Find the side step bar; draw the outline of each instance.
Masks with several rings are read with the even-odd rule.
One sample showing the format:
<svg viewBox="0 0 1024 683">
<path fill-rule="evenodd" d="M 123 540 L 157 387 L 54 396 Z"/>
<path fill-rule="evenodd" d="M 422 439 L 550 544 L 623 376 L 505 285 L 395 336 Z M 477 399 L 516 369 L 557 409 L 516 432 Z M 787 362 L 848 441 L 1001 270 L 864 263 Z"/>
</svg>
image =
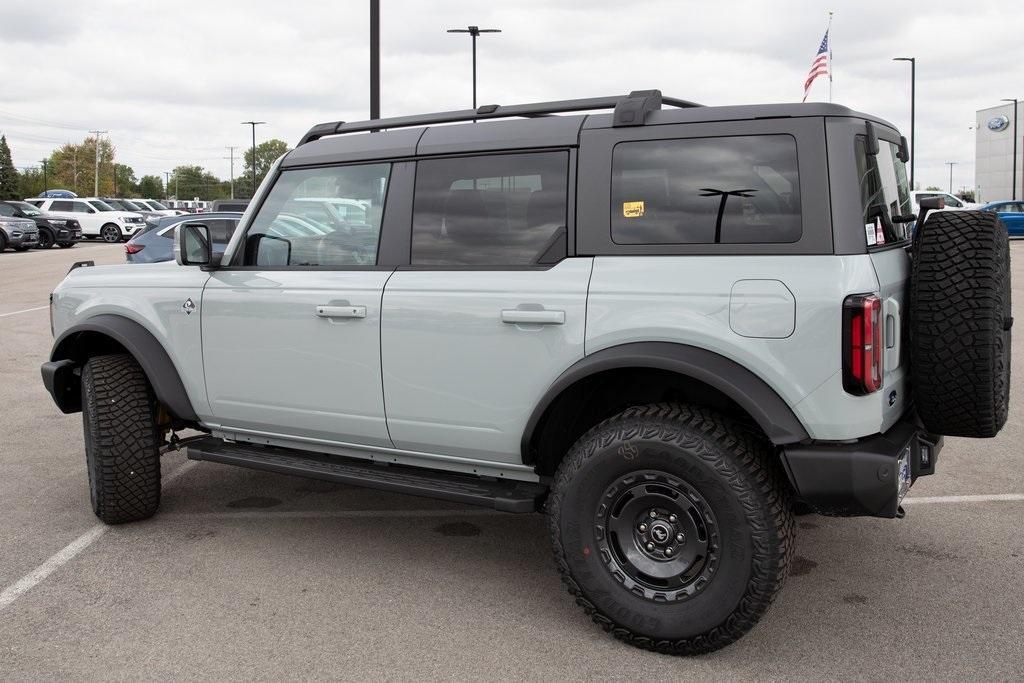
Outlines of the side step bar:
<svg viewBox="0 0 1024 683">
<path fill-rule="evenodd" d="M 502 479 L 484 478 L 456 473 L 371 462 L 363 460 L 260 445 L 228 443 L 212 436 L 189 442 L 185 452 L 188 458 L 341 483 L 413 495 L 483 506 L 506 512 L 524 513 L 538 510 L 548 489 L 543 484 Z"/>
</svg>

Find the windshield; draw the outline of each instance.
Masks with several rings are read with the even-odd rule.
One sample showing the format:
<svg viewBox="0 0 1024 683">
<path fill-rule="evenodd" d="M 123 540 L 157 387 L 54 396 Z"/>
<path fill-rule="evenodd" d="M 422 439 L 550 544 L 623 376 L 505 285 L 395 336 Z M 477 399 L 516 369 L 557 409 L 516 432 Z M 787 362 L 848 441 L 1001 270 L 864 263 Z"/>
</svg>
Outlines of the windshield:
<svg viewBox="0 0 1024 683">
<path fill-rule="evenodd" d="M 131 201 L 125 200 L 119 200 L 118 203 L 121 207 L 127 210 L 132 211 L 147 210 L 147 209 Z"/>
<path fill-rule="evenodd" d="M 156 210 L 164 211 L 169 209 L 166 206 L 157 201 L 149 200 L 148 205 Z"/>
<path fill-rule="evenodd" d="M 25 202 L 12 202 L 12 204 L 18 208 L 27 217 L 38 216 L 42 214 L 40 210 L 32 205 Z"/>
<path fill-rule="evenodd" d="M 87 203 L 99 211 L 106 212 L 115 211 L 117 210 L 106 203 L 102 201 L 96 200 L 91 200 Z"/>
<path fill-rule="evenodd" d="M 863 217 L 868 246 L 879 246 L 908 239 L 912 228 L 912 222 L 893 222 L 898 218 L 914 214 L 905 165 L 898 157 L 899 145 L 883 140 L 879 140 L 879 153 L 875 155 L 866 155 L 865 136 L 857 136 L 855 144 Z"/>
</svg>

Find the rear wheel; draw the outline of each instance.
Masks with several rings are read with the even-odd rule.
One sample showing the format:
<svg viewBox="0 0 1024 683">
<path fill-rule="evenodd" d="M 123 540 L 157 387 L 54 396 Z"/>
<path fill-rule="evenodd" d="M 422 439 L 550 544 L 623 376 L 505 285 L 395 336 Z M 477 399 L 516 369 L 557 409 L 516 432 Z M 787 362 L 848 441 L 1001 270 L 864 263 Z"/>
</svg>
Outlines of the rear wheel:
<svg viewBox="0 0 1024 683">
<path fill-rule="evenodd" d="M 96 356 L 87 361 L 82 372 L 82 396 L 84 435 L 92 508 L 97 517 L 110 525 L 148 518 L 156 512 L 160 501 L 159 433 L 157 429 L 155 400 L 147 378 L 138 363 L 129 355 Z"/>
<path fill-rule="evenodd" d="M 101 229 L 100 235 L 105 242 L 112 243 L 120 242 L 123 238 L 122 232 L 118 226 L 114 224 L 106 224 Z"/>
<path fill-rule="evenodd" d="M 922 229 L 915 232 L 910 299 L 911 376 L 915 405 L 926 428 L 940 434 L 971 437 L 994 437 L 1007 421 L 1010 383 L 1010 331 L 1012 324 L 1008 234 L 1005 226 L 995 213 L 982 211 L 949 211 L 931 213 Z"/>
<path fill-rule="evenodd" d="M 636 646 L 665 653 L 685 655 L 709 652 L 725 646 L 747 633 L 766 611 L 784 581 L 793 545 L 793 525 L 787 488 L 762 438 L 724 416 L 693 406 L 661 404 L 629 409 L 595 427 L 579 439 L 558 469 L 548 504 L 548 521 L 557 565 L 569 592 L 598 625 L 618 638 Z"/>
</svg>

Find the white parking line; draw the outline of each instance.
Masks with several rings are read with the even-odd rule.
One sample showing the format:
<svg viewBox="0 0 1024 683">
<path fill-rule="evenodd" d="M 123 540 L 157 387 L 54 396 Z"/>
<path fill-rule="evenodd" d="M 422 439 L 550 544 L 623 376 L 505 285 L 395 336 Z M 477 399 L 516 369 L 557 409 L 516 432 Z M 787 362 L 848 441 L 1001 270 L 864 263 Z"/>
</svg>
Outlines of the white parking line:
<svg viewBox="0 0 1024 683">
<path fill-rule="evenodd" d="M 42 306 L 40 307 L 30 308 L 12 312 L 0 314 L 0 317 L 5 317 L 19 314 L 29 312 L 41 310 L 49 308 L 49 306 Z"/>
<path fill-rule="evenodd" d="M 40 583 L 60 568 L 65 565 L 103 536 L 110 527 L 101 523 L 94 526 L 53 555 L 40 565 L 0 593 L 0 611 L 2 611 L 24 594 Z M 167 484 L 173 481 L 197 464 L 193 461 L 188 461 L 168 476 L 163 478 L 163 484 Z"/>
<path fill-rule="evenodd" d="M 970 495 L 948 496 L 940 496 L 905 498 L 902 502 L 903 505 L 914 504 L 946 504 L 969 503 L 1000 502 L 1019 502 L 1024 501 L 1024 494 L 1014 494 L 992 494 Z"/>
</svg>

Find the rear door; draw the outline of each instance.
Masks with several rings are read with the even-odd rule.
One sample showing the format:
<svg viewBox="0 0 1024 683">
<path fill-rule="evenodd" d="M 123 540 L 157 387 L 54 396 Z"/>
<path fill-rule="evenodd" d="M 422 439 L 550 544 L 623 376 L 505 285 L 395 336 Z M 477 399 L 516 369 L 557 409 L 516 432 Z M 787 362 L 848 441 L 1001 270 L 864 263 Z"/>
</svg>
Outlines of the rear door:
<svg viewBox="0 0 1024 683">
<path fill-rule="evenodd" d="M 389 434 L 398 448 L 439 455 L 511 463 L 521 462 L 520 441 L 531 411 L 557 375 L 583 355 L 586 298 L 592 258 L 568 258 L 567 236 L 572 229 L 571 151 L 501 153 L 422 160 L 418 162 L 412 220 L 411 265 L 399 269 L 388 282 L 384 294 L 381 340 Z"/>
<path fill-rule="evenodd" d="M 879 151 L 877 155 L 866 155 L 865 136 L 856 136 L 854 146 L 858 175 L 860 179 L 861 216 L 869 253 L 878 281 L 884 324 L 885 348 L 883 358 L 884 382 L 880 397 L 883 419 L 881 431 L 885 431 L 898 420 L 909 400 L 907 381 L 909 376 L 909 357 L 904 348 L 909 299 L 907 295 L 910 276 L 910 260 L 907 253 L 911 223 L 893 220 L 902 216 L 907 217 L 915 213 L 904 163 L 898 157 L 899 142 L 895 132 L 879 131 Z"/>
<path fill-rule="evenodd" d="M 205 289 L 201 307 L 206 385 L 211 410 L 210 423 L 244 438 L 265 437 L 308 443 L 344 443 L 391 447 L 385 422 L 380 359 L 381 295 L 394 267 L 378 265 L 385 201 L 395 174 L 392 163 L 369 163 L 283 169 L 231 256 L 231 266 L 214 271 Z M 356 200 L 367 208 L 359 221 L 334 220 L 304 198 L 338 197 Z"/>
</svg>

